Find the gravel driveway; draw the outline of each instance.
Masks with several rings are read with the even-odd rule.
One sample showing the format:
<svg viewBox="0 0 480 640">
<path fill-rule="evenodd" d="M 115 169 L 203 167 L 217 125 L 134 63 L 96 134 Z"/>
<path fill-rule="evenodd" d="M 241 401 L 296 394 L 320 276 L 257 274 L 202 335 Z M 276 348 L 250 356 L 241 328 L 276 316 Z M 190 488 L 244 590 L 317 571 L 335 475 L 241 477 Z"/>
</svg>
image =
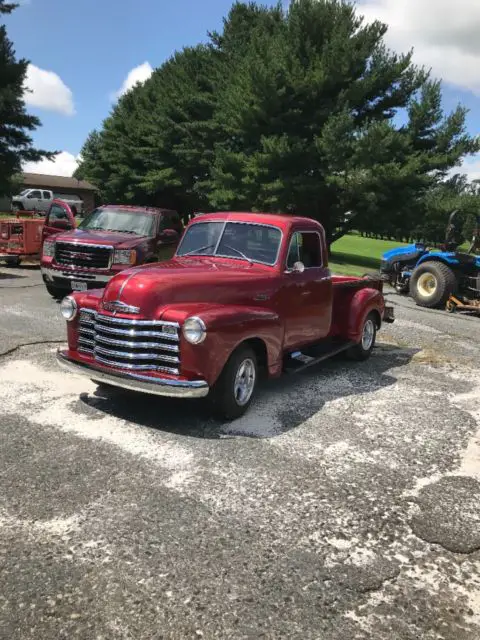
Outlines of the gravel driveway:
<svg viewBox="0 0 480 640">
<path fill-rule="evenodd" d="M 66 339 L 57 304 L 48 297 L 36 269 L 0 269 L 0 562 L 0 638 L 85 639 L 282 638 L 336 640 L 422 639 L 477 640 L 480 636 L 480 320 L 417 309 L 406 299 L 390 294 L 398 321 L 382 330 L 378 347 L 368 363 L 354 364 L 339 358 L 302 375 L 266 384 L 249 415 L 229 425 L 211 421 L 202 403 L 170 401 L 126 394 L 102 397 L 90 381 L 61 372 L 55 362 L 56 342 Z"/>
</svg>

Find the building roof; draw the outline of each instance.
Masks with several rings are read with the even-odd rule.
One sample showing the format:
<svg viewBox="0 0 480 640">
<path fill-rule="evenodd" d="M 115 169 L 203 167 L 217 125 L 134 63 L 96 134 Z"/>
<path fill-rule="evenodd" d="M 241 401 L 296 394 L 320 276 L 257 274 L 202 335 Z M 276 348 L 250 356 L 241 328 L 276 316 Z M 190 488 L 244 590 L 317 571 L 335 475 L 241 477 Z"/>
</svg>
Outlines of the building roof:
<svg viewBox="0 0 480 640">
<path fill-rule="evenodd" d="M 29 173 L 23 173 L 23 180 L 24 184 L 33 187 L 37 187 L 57 189 L 74 189 L 92 191 L 97 191 L 96 187 L 89 182 L 71 177 Z"/>
</svg>

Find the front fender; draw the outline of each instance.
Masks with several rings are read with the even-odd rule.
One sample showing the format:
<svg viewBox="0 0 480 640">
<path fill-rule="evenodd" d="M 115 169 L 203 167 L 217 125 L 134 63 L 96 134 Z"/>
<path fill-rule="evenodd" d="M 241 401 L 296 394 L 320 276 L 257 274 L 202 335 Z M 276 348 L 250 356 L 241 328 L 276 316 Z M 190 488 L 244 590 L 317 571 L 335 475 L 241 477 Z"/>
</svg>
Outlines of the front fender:
<svg viewBox="0 0 480 640">
<path fill-rule="evenodd" d="M 355 293 L 350 303 L 348 324 L 347 339 L 357 342 L 360 341 L 364 322 L 369 313 L 374 312 L 378 313 L 379 328 L 383 319 L 385 308 L 385 303 L 383 295 L 380 291 L 370 288 L 362 289 Z"/>
<path fill-rule="evenodd" d="M 203 320 L 207 329 L 207 336 L 204 342 L 199 345 L 192 345 L 181 336 L 181 367 L 183 375 L 204 378 L 211 386 L 215 383 L 232 352 L 243 342 L 254 339 L 263 341 L 266 349 L 268 370 L 274 375 L 281 361 L 284 330 L 283 322 L 275 311 L 264 307 L 253 307 L 237 305 L 188 304 L 184 305 L 176 305 L 162 314 L 162 318 L 183 323 L 187 317 L 195 315 Z"/>
</svg>

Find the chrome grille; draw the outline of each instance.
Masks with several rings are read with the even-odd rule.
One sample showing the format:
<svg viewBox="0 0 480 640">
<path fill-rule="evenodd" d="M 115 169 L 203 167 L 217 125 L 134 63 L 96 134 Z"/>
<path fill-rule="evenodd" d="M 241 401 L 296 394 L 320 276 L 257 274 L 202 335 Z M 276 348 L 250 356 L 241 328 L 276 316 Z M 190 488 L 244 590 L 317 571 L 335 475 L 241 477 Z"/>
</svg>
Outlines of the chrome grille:
<svg viewBox="0 0 480 640">
<path fill-rule="evenodd" d="M 79 309 L 79 329 L 78 350 L 93 356 L 99 363 L 130 370 L 156 370 L 179 375 L 180 356 L 179 339 L 179 325 L 176 323 L 157 321 L 127 319 L 101 314 L 89 309 Z"/>
<path fill-rule="evenodd" d="M 99 269 L 106 269 L 110 267 L 113 247 L 105 245 L 94 245 L 75 243 L 70 243 L 58 241 L 55 245 L 55 260 L 57 264 L 67 265 L 86 268 Z"/>
</svg>

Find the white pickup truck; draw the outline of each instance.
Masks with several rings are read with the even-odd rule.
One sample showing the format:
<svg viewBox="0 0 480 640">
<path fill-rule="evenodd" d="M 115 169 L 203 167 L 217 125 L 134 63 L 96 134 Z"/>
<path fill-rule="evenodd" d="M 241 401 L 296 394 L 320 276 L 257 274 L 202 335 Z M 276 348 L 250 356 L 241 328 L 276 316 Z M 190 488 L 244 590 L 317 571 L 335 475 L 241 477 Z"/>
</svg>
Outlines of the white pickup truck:
<svg viewBox="0 0 480 640">
<path fill-rule="evenodd" d="M 60 198 L 69 205 L 74 216 L 83 214 L 83 201 L 76 195 L 56 194 L 49 190 L 41 189 L 25 189 L 18 195 L 12 196 L 12 210 L 34 210 L 45 213 L 49 210 L 50 206 L 55 198 Z"/>
</svg>

